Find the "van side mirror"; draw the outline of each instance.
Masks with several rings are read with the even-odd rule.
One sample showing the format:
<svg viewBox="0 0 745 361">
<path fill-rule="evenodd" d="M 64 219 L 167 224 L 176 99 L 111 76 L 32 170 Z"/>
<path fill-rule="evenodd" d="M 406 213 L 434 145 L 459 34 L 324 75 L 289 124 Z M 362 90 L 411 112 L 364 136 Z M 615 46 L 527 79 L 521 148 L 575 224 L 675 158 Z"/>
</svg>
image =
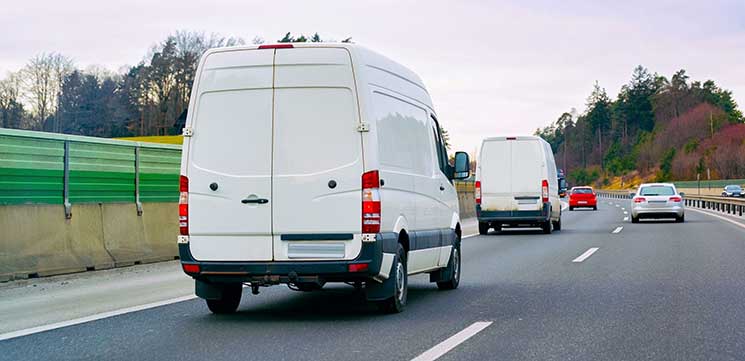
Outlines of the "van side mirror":
<svg viewBox="0 0 745 361">
<path fill-rule="evenodd" d="M 636 195 L 637 194 L 633 192 L 629 192 L 631 193 L 629 194 L 631 198 L 635 197 Z"/>
<path fill-rule="evenodd" d="M 468 153 L 459 151 L 455 153 L 453 179 L 467 179 L 470 175 L 470 159 Z"/>
<path fill-rule="evenodd" d="M 685 193 L 683 192 L 679 192 L 679 194 L 681 197 L 685 197 Z"/>
</svg>

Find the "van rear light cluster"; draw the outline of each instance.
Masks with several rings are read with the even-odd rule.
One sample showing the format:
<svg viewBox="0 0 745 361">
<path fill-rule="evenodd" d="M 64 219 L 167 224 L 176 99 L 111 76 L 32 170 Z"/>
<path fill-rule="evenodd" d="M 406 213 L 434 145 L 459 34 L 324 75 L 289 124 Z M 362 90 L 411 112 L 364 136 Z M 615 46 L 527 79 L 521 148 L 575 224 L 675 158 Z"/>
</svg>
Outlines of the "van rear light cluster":
<svg viewBox="0 0 745 361">
<path fill-rule="evenodd" d="M 362 176 L 362 233 L 380 233 L 381 217 L 381 205 L 379 189 L 380 185 L 379 176 L 379 172 L 376 170 L 365 172 Z"/>
<path fill-rule="evenodd" d="M 541 189 L 542 191 L 542 202 L 545 203 L 549 201 L 549 185 L 548 180 L 543 180 Z"/>
<path fill-rule="evenodd" d="M 646 202 L 646 198 L 642 197 L 636 197 L 638 198 L 634 198 L 634 203 L 642 203 Z"/>
<path fill-rule="evenodd" d="M 475 184 L 475 200 L 476 204 L 481 204 L 482 198 L 481 186 L 481 182 L 480 181 L 476 181 Z"/>
<path fill-rule="evenodd" d="M 673 196 L 669 198 L 669 199 L 670 202 L 674 202 L 678 203 L 682 201 L 682 198 L 678 196 Z"/>
<path fill-rule="evenodd" d="M 180 190 L 179 201 L 179 227 L 181 235 L 189 235 L 188 216 L 188 177 L 181 175 L 179 185 Z"/>
</svg>

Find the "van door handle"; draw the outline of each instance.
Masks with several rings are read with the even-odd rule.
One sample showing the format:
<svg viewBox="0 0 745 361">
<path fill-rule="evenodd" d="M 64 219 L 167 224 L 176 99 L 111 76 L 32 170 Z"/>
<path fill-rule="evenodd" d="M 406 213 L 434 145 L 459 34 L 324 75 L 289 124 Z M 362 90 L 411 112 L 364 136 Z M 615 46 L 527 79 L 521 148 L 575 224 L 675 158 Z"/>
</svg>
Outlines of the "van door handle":
<svg viewBox="0 0 745 361">
<path fill-rule="evenodd" d="M 442 185 L 441 184 L 439 188 L 441 190 L 439 191 L 444 191 L 445 189 L 446 188 Z"/>
<path fill-rule="evenodd" d="M 251 199 L 247 198 L 240 201 L 244 204 L 265 204 L 269 202 L 269 200 L 268 199 L 260 198 L 255 198 Z"/>
</svg>

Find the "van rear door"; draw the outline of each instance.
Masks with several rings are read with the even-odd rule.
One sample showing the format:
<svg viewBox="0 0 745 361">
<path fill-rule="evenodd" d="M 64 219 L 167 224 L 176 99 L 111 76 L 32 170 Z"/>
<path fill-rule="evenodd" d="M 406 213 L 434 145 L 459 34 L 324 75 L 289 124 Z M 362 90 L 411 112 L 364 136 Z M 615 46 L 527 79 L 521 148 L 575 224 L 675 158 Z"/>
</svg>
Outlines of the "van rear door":
<svg viewBox="0 0 745 361">
<path fill-rule="evenodd" d="M 273 174 L 273 194 L 272 219 L 274 235 L 274 260 L 320 259 L 351 259 L 357 256 L 361 247 L 361 178 L 363 173 L 362 136 L 357 130 L 359 119 L 352 64 L 349 52 L 342 48 L 293 48 L 276 50 L 275 66 Z"/>
<path fill-rule="evenodd" d="M 193 137 L 186 138 L 185 149 L 188 153 L 187 174 L 189 178 L 189 213 L 190 249 L 195 259 L 205 261 L 261 261 L 272 260 L 272 228 L 271 217 L 273 208 L 271 182 L 272 142 L 272 108 L 273 50 L 245 50 L 213 53 L 207 56 L 202 65 L 193 107 L 194 117 L 189 125 L 194 131 Z"/>
<path fill-rule="evenodd" d="M 501 211 L 512 210 L 512 178 L 511 174 L 512 152 L 511 144 L 507 141 L 503 140 L 490 140 L 484 142 L 481 151 L 479 169 L 482 197 L 481 209 L 487 211 Z"/>
<path fill-rule="evenodd" d="M 512 164 L 511 168 L 512 188 L 512 193 L 517 210 L 541 210 L 543 206 L 541 196 L 542 180 L 547 179 L 543 176 L 546 172 L 546 164 L 545 157 L 541 148 L 543 143 L 536 139 L 518 139 L 510 141 L 512 148 Z"/>
</svg>

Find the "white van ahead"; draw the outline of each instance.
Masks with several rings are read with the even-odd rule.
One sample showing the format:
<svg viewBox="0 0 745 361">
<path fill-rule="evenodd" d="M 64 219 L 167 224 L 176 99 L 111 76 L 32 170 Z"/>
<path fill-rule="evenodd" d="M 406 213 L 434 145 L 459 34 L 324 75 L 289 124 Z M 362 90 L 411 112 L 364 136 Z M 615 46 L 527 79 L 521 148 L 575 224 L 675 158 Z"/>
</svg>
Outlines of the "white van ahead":
<svg viewBox="0 0 745 361">
<path fill-rule="evenodd" d="M 475 181 L 475 192 L 476 208 L 480 234 L 487 234 L 490 228 L 500 231 L 503 226 L 516 226 L 541 227 L 546 234 L 551 233 L 553 229 L 561 230 L 561 206 L 555 161 L 550 145 L 540 137 L 532 136 L 523 136 L 507 137 L 503 136 L 484 139 L 480 150 Z"/>
<path fill-rule="evenodd" d="M 257 295 L 260 286 L 288 284 L 292 289 L 306 291 L 320 289 L 327 282 L 349 282 L 365 290 L 368 299 L 379 303 L 387 311 L 400 313 L 407 300 L 407 275 L 426 272 L 441 289 L 457 288 L 460 275 L 460 225 L 457 194 L 451 180 L 469 177 L 468 154 L 457 152 L 455 166 L 450 166 L 431 100 L 421 80 L 410 70 L 374 52 L 352 44 L 284 44 L 212 49 L 202 56 L 193 88 L 184 134 L 181 179 L 179 251 L 184 272 L 196 279 L 196 292 L 216 314 L 236 311 L 246 282 Z"/>
</svg>

